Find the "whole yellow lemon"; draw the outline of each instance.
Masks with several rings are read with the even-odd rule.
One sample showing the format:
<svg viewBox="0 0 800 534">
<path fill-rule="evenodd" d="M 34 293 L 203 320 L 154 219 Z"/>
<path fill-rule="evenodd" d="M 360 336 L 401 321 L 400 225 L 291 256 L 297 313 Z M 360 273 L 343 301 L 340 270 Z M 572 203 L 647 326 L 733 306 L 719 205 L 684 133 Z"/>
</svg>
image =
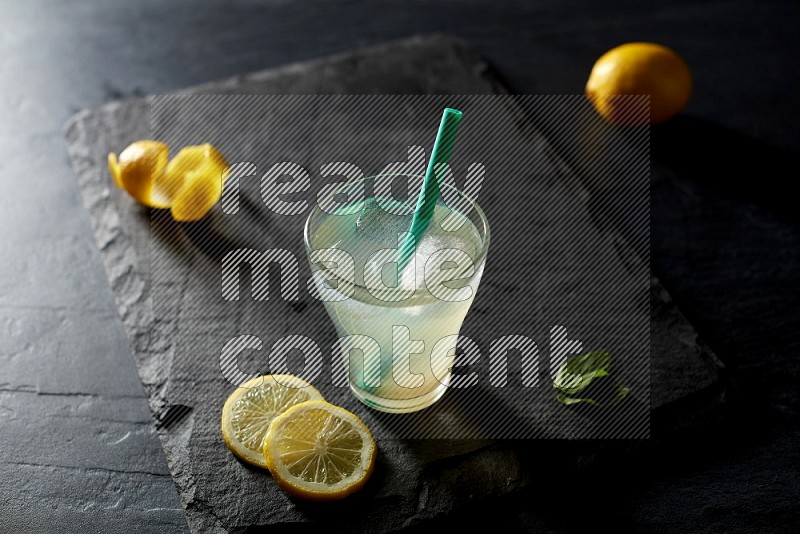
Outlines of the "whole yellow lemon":
<svg viewBox="0 0 800 534">
<path fill-rule="evenodd" d="M 666 121 L 681 111 L 688 102 L 692 87 L 691 73 L 685 61 L 670 48 L 655 43 L 641 42 L 632 42 L 613 48 L 600 57 L 594 65 L 585 89 L 587 97 L 600 115 L 612 124 L 627 125 L 657 124 Z M 628 95 L 649 95 L 649 115 L 647 109 L 646 99 L 632 97 Z"/>
</svg>

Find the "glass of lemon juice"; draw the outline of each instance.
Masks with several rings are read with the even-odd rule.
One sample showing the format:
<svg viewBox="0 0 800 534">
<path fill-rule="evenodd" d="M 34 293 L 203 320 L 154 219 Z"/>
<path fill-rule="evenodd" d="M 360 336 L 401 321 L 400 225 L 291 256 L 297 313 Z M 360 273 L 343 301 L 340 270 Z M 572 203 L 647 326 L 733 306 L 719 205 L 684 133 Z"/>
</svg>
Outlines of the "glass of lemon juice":
<svg viewBox="0 0 800 534">
<path fill-rule="evenodd" d="M 366 192 L 376 180 L 395 179 L 398 175 L 383 175 L 340 185 L 318 202 L 305 222 L 304 240 L 313 273 L 314 288 L 336 327 L 343 366 L 337 368 L 348 371 L 349 386 L 360 401 L 380 411 L 399 413 L 416 411 L 431 405 L 443 395 L 450 383 L 457 338 L 464 319 L 476 294 L 484 268 L 489 242 L 489 227 L 484 213 L 476 203 L 454 187 L 443 184 L 426 230 L 415 243 L 412 255 L 405 245 L 412 220 L 411 209 L 389 197 L 368 196 Z"/>
</svg>

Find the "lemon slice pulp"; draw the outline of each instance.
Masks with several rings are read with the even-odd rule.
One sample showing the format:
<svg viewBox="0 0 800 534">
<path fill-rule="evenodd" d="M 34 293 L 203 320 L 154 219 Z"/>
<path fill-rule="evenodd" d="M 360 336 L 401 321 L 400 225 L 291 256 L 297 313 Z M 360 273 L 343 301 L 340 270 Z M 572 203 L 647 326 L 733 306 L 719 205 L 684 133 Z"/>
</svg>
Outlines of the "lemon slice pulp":
<svg viewBox="0 0 800 534">
<path fill-rule="evenodd" d="M 306 401 L 324 399 L 319 391 L 303 380 L 289 375 L 264 375 L 248 381 L 233 392 L 225 402 L 222 413 L 221 429 L 224 441 L 232 452 L 238 457 L 248 463 L 262 467 L 267 466 L 263 453 L 265 437 L 272 421 L 278 416 L 290 408 Z"/>
<path fill-rule="evenodd" d="M 279 485 L 293 495 L 314 500 L 332 500 L 342 498 L 361 488 L 373 471 L 377 448 L 369 430 L 356 415 L 323 401 L 311 401 L 296 405 L 273 420 L 265 441 L 264 450 L 267 466 Z"/>
</svg>

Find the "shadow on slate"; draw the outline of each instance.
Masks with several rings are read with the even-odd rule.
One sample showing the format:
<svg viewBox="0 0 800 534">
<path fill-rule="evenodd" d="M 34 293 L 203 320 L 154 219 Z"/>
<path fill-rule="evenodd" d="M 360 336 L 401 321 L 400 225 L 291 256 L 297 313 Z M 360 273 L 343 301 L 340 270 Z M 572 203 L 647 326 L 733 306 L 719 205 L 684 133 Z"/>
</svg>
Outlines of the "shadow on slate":
<svg viewBox="0 0 800 534">
<path fill-rule="evenodd" d="M 131 341 L 134 357 L 158 425 L 164 449 L 192 530 L 199 532 L 251 532 L 268 525 L 313 529 L 321 521 L 331 530 L 380 531 L 417 527 L 479 502 L 486 502 L 525 489 L 537 480 L 542 458 L 576 477 L 585 465 L 636 447 L 636 442 L 605 443 L 597 442 L 454 440 L 381 440 L 375 476 L 363 491 L 341 503 L 322 505 L 293 500 L 278 489 L 268 475 L 233 461 L 218 432 L 218 410 L 232 387 L 221 378 L 196 384 L 185 374 L 187 351 L 173 346 L 181 314 L 201 320 L 210 340 L 221 335 L 218 325 L 257 311 L 253 305 L 241 307 L 237 318 L 224 315 L 204 317 L 201 303 L 189 301 L 182 309 L 181 267 L 161 272 L 158 300 L 175 309 L 163 309 L 154 315 L 151 267 L 166 258 L 189 258 L 211 232 L 219 246 L 204 251 L 204 257 L 216 260 L 227 246 L 239 248 L 235 229 L 219 230 L 215 217 L 177 229 L 167 214 L 150 214 L 112 186 L 104 164 L 107 153 L 151 134 L 150 99 L 133 99 L 78 113 L 65 127 L 69 151 L 123 321 Z M 227 80 L 189 90 L 196 93 L 305 94 L 323 93 L 492 94 L 509 93 L 484 62 L 460 40 L 435 36 L 409 40 L 326 59 Z M 719 364 L 653 277 L 650 290 L 651 400 L 654 421 L 666 428 L 682 425 L 688 415 L 707 408 L 723 398 Z M 284 303 L 287 322 L 296 314 L 320 313 L 318 304 L 303 299 L 297 303 Z M 450 391 L 439 409 L 465 409 L 458 392 Z M 266 230 L 245 246 L 264 249 L 273 243 Z M 342 397 L 329 399 L 353 410 L 361 410 L 344 391 Z M 202 406 L 186 402 L 185 390 L 202 395 Z M 478 297 L 502 286 L 486 278 Z M 241 210 L 258 219 L 259 210 L 243 201 Z M 481 302 L 476 300 L 471 316 L 481 316 Z"/>
</svg>

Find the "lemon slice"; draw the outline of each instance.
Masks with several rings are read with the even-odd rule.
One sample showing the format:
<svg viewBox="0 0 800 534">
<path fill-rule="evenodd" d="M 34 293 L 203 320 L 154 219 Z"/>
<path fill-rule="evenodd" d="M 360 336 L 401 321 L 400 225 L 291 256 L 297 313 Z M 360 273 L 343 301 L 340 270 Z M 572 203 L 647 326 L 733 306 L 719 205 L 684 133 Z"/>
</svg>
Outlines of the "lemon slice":
<svg viewBox="0 0 800 534">
<path fill-rule="evenodd" d="M 264 375 L 248 381 L 233 392 L 225 402 L 222 413 L 221 428 L 224 441 L 232 452 L 243 461 L 262 467 L 267 467 L 263 453 L 265 436 L 273 419 L 291 407 L 310 400 L 323 400 L 319 391 L 305 381 L 290 375 Z"/>
<path fill-rule="evenodd" d="M 288 492 L 296 496 L 314 500 L 333 500 L 342 498 L 360 489 L 368 479 L 373 470 L 377 448 L 369 430 L 356 415 L 323 401 L 311 401 L 296 405 L 274 419 L 270 426 L 265 442 L 264 453 L 268 468 L 279 485 Z"/>
</svg>

